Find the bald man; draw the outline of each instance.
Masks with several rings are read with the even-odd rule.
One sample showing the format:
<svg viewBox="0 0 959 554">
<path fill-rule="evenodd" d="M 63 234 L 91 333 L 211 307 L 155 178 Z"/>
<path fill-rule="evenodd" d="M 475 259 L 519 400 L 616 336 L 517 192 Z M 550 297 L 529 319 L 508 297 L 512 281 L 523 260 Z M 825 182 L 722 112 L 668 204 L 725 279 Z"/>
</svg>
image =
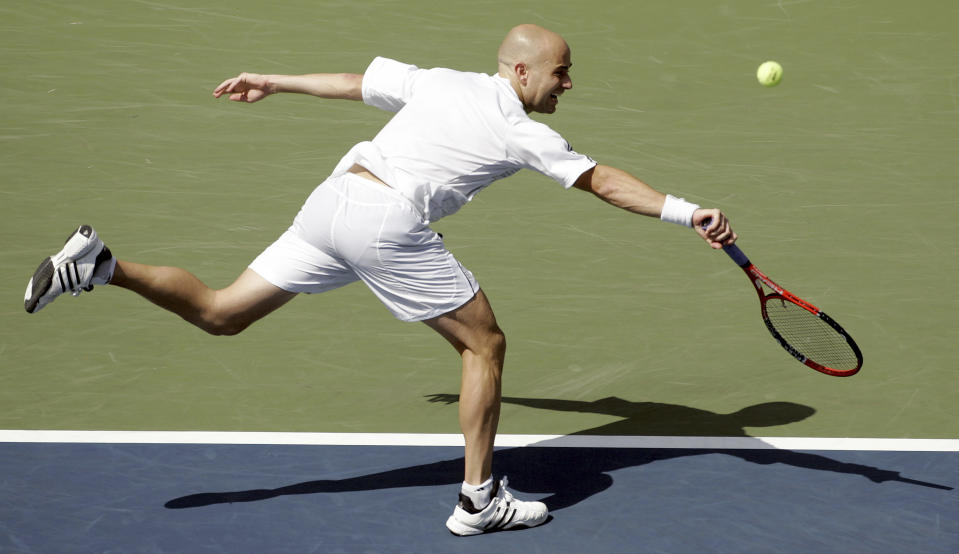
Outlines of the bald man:
<svg viewBox="0 0 959 554">
<path fill-rule="evenodd" d="M 492 182 L 528 168 L 552 178 L 566 188 L 579 188 L 625 210 L 692 228 L 715 249 L 736 240 L 725 214 L 658 192 L 631 175 L 573 151 L 559 134 L 528 116 L 529 112 L 555 113 L 561 96 L 572 88 L 570 47 L 560 35 L 533 24 L 511 28 L 498 50 L 497 74 L 466 73 L 443 68 L 423 69 L 386 58 L 375 58 L 363 74 L 264 75 L 245 73 L 222 82 L 212 95 L 250 104 L 278 92 L 305 93 L 323 98 L 357 100 L 395 114 L 374 138 L 351 147 L 327 179 L 313 191 L 286 232 L 262 252 L 230 286 L 214 291 L 184 269 L 143 265 L 115 258 L 89 225 L 77 229 L 60 252 L 44 260 L 28 284 L 25 309 L 33 314 L 64 292 L 80 293 L 102 283 L 129 289 L 213 335 L 233 335 L 302 293 L 319 293 L 361 280 L 400 321 L 422 321 L 445 338 L 463 357 L 458 419 L 465 439 L 465 469 L 458 502 L 446 526 L 460 536 L 542 524 L 548 516 L 545 504 L 514 499 L 504 478 L 495 482 L 492 476 L 493 447 L 499 416 L 505 341 L 487 298 L 470 271 L 458 262 L 429 224 L 457 211 Z"/>
</svg>

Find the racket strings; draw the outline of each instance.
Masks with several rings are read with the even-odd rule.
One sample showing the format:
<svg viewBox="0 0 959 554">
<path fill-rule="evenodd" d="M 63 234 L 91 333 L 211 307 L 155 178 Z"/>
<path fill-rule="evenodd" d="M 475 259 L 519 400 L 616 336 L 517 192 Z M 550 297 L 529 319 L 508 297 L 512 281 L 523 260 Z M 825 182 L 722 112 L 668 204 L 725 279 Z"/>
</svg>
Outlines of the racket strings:
<svg viewBox="0 0 959 554">
<path fill-rule="evenodd" d="M 765 302 L 766 314 L 771 325 L 790 346 L 807 358 L 825 367 L 840 370 L 851 370 L 856 368 L 859 363 L 857 355 L 845 336 L 815 314 L 787 300 L 773 297 Z"/>
</svg>

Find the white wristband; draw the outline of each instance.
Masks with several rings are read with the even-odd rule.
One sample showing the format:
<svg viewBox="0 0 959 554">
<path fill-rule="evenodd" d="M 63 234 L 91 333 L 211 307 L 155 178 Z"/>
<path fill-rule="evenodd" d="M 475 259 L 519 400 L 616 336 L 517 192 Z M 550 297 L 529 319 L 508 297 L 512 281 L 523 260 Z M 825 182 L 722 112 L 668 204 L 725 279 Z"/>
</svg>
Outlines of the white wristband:
<svg viewBox="0 0 959 554">
<path fill-rule="evenodd" d="M 701 207 L 699 205 L 687 202 L 681 198 L 677 198 L 671 195 L 667 195 L 662 211 L 660 220 L 681 225 L 688 227 L 692 227 L 692 220 L 694 212 Z"/>
</svg>

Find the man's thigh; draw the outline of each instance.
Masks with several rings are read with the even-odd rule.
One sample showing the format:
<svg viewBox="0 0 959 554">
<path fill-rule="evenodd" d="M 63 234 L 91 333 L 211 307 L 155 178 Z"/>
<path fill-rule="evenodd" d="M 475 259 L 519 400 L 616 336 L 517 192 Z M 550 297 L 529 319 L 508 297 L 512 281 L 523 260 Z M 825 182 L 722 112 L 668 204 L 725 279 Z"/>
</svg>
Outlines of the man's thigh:
<svg viewBox="0 0 959 554">
<path fill-rule="evenodd" d="M 241 320 L 249 324 L 259 319 L 275 310 L 291 300 L 297 293 L 284 290 L 274 285 L 252 270 L 248 268 L 230 285 L 224 289 L 216 292 L 215 307 L 217 313 L 226 318 Z"/>
</svg>

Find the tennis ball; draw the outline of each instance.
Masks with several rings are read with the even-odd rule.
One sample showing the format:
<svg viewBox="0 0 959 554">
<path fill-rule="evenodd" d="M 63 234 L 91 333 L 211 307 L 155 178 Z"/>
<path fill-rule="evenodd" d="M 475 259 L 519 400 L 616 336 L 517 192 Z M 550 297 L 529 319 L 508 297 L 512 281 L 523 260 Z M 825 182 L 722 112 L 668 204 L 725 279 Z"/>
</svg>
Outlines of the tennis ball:
<svg viewBox="0 0 959 554">
<path fill-rule="evenodd" d="M 783 69 L 781 65 L 774 61 L 766 61 L 759 66 L 756 75 L 760 84 L 767 87 L 771 87 L 776 85 L 781 81 L 783 73 Z"/>
</svg>

